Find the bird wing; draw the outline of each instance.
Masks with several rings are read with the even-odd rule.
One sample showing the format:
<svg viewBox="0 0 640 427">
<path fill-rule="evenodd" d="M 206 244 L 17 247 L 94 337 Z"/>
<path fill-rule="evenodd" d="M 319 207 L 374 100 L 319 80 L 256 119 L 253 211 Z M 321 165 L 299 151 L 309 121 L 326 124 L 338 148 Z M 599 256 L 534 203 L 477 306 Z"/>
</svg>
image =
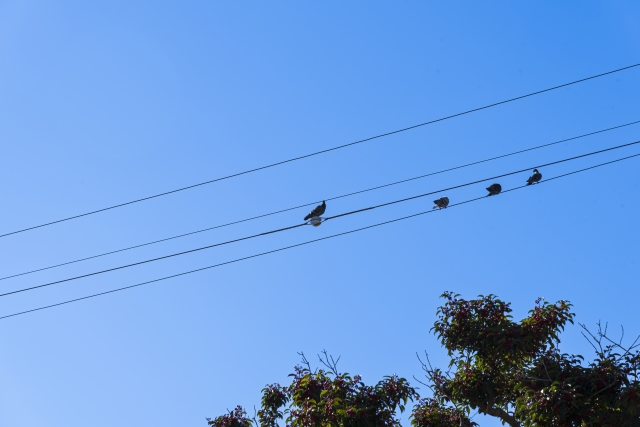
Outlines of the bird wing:
<svg viewBox="0 0 640 427">
<path fill-rule="evenodd" d="M 319 216 L 323 214 L 325 212 L 326 208 L 326 204 L 321 204 L 323 205 L 319 205 L 312 210 L 304 219 L 305 221 L 313 217 Z"/>
</svg>

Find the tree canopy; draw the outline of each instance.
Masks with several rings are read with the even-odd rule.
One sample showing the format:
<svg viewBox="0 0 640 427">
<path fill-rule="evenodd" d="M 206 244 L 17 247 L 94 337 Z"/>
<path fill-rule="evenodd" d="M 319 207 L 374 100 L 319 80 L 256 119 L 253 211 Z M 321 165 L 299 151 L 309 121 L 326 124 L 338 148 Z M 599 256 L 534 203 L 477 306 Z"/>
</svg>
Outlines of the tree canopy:
<svg viewBox="0 0 640 427">
<path fill-rule="evenodd" d="M 412 402 L 410 420 L 412 427 L 470 427 L 479 425 L 472 420 L 472 412 L 489 415 L 512 427 L 589 427 L 593 426 L 640 427 L 640 337 L 628 345 L 610 338 L 606 326 L 599 325 L 594 333 L 581 324 L 585 338 L 592 344 L 595 354 L 589 363 L 582 356 L 563 353 L 559 350 L 560 334 L 568 322 L 573 323 L 574 316 L 569 302 L 563 300 L 552 305 L 539 298 L 526 317 L 518 322 L 512 320 L 510 304 L 490 295 L 466 301 L 450 291 L 442 295 L 445 301 L 439 309 L 432 331 L 446 350 L 450 359 L 449 367 L 444 370 L 432 366 L 427 355 L 419 359 L 425 374 L 425 380 L 415 380 L 431 389 L 432 396 L 422 398 L 406 379 L 389 375 L 374 385 L 366 385 L 360 376 L 339 372 L 336 360 L 325 352 L 319 358 L 325 368 L 313 370 L 302 353 L 303 364 L 295 367 L 291 384 L 284 386 L 273 384 L 265 387 L 260 408 L 251 419 L 242 406 L 214 419 L 206 419 L 211 427 L 277 427 L 280 420 L 292 427 L 400 427 L 399 414 Z"/>
</svg>

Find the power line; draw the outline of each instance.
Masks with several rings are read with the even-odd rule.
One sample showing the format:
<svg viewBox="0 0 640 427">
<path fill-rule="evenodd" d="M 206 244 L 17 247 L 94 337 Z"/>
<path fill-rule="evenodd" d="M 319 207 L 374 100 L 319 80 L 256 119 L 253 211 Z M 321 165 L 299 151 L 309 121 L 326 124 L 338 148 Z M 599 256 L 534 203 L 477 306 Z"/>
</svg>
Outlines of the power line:
<svg viewBox="0 0 640 427">
<path fill-rule="evenodd" d="M 640 140 L 634 142 L 593 152 L 556 161 L 540 165 L 533 168 L 528 168 L 476 181 L 451 187 L 435 192 L 426 193 L 381 204 L 367 208 L 360 209 L 326 218 L 328 220 L 354 214 L 370 210 L 403 202 L 423 197 L 434 194 L 459 188 L 475 184 L 508 176 L 531 170 L 535 168 L 541 168 L 578 159 L 629 146 L 639 144 Z"/>
<path fill-rule="evenodd" d="M 4 316 L 0 316 L 0 320 L 63 305 L 113 293 L 125 290 L 198 272 L 270 254 L 341 236 L 397 222 L 433 212 L 438 212 L 435 210 L 429 210 L 414 214 L 344 232 L 312 240 L 241 258 L 217 264 L 172 275 L 136 284 L 86 296 L 58 303 L 40 307 Z M 629 156 L 556 176 L 539 182 L 538 184 L 552 181 L 561 178 L 632 158 L 640 156 L 640 153 Z M 471 199 L 461 202 L 449 205 L 447 209 L 453 207 L 458 206 L 477 201 L 486 199 L 486 196 Z M 506 193 L 528 187 L 525 185 L 502 191 L 502 193 Z"/>
<path fill-rule="evenodd" d="M 198 248 L 167 255 L 133 263 L 69 278 L 7 292 L 0 294 L 1 297 L 37 289 L 101 274 L 170 258 L 200 251 L 233 243 L 298 228 L 307 225 L 307 222 L 295 225 L 228 241 L 205 246 Z M 534 168 L 541 168 L 582 158 L 638 144 L 640 144 L 640 140 L 634 142 L 625 144 L 572 157 L 515 171 L 438 190 L 409 197 L 340 214 L 325 218 L 326 221 L 351 215 L 424 197 L 430 195 L 464 187 L 487 181 L 496 179 L 528 171 Z"/>
<path fill-rule="evenodd" d="M 525 149 L 450 168 L 413 177 L 341 195 L 324 199 L 330 201 L 380 189 L 440 174 L 511 156 L 559 144 L 565 142 L 582 138 L 637 124 L 640 123 L 640 120 L 596 131 Z M 93 259 L 151 245 L 192 235 L 245 222 L 254 220 L 317 204 L 319 201 L 308 203 L 252 217 L 194 231 L 120 249 L 53 265 L 3 277 L 0 277 L 0 281 L 59 267 Z"/>
<path fill-rule="evenodd" d="M 255 172 L 299 160 L 359 144 L 376 139 L 392 135 L 461 116 L 493 107 L 540 94 L 576 84 L 637 67 L 640 63 L 625 67 L 592 76 L 556 86 L 476 108 L 404 128 L 345 144 L 278 162 L 218 178 L 145 197 L 76 215 L 7 233 L 0 235 L 0 238 L 55 224 L 91 215 L 140 202 L 160 197 L 228 179 Z"/>
</svg>

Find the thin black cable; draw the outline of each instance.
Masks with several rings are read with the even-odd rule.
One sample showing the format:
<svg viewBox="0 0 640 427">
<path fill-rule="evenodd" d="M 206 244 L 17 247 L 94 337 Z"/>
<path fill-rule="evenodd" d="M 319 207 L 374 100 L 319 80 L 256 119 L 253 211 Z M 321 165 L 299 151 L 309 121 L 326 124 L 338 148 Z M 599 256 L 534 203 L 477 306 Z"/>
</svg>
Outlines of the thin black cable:
<svg viewBox="0 0 640 427">
<path fill-rule="evenodd" d="M 527 168 L 481 180 L 471 182 L 451 187 L 438 191 L 426 193 L 381 204 L 366 208 L 360 209 L 337 215 L 325 218 L 324 221 L 342 217 L 366 211 L 419 198 L 467 186 L 516 174 L 531 170 L 535 168 L 541 168 L 597 154 L 633 145 L 640 143 L 640 140 L 634 142 L 589 153 L 539 165 L 532 168 Z"/>
<path fill-rule="evenodd" d="M 495 103 L 440 118 L 408 127 L 345 144 L 278 162 L 211 180 L 142 198 L 77 215 L 7 233 L 0 235 L 0 238 L 55 224 L 125 206 L 197 187 L 228 179 L 277 166 L 310 157 L 344 148 L 365 142 L 417 128 L 475 112 L 529 97 L 590 80 L 640 66 L 640 63 L 614 70 L 567 83 Z"/>
<path fill-rule="evenodd" d="M 223 242 L 159 257 L 120 266 L 82 275 L 12 291 L 0 294 L 1 297 L 19 293 L 66 282 L 97 275 L 139 265 L 174 257 L 237 242 L 301 227 L 307 225 L 307 223 L 303 223 L 295 225 Z M 420 198 L 438 193 L 468 186 L 483 182 L 521 173 L 536 168 L 541 168 L 598 154 L 638 144 L 640 144 L 640 140 L 634 142 L 621 145 L 552 162 L 507 173 L 451 187 L 401 199 L 328 217 L 323 220 L 326 221 L 375 209 Z"/>
<path fill-rule="evenodd" d="M 250 259 L 278 252 L 313 243 L 349 234 L 408 219 L 441 210 L 429 210 L 403 217 L 340 233 L 269 251 L 205 267 L 152 280 L 91 295 L 16 313 L 0 317 L 0 320 L 67 304 L 96 297 L 129 289 L 194 273 Z M 640 156 L 640 154 L 633 155 L 563 174 L 542 181 L 530 187 L 536 187 L 538 184 L 552 181 L 561 178 L 621 161 Z M 479 197 L 450 205 L 447 208 L 463 205 L 472 202 L 486 199 L 486 197 Z M 501 192 L 502 194 L 528 187 L 527 184 L 507 190 Z"/>
<path fill-rule="evenodd" d="M 58 264 L 8 276 L 0 277 L 0 281 L 59 267 L 105 256 L 163 242 L 233 225 L 305 207 L 312 206 L 320 202 L 317 201 L 256 216 L 182 234 L 124 248 L 103 253 Z M 578 139 L 640 123 L 640 121 L 636 121 L 624 124 L 557 141 L 525 149 L 454 167 L 449 168 L 394 182 L 325 199 L 324 200 L 329 201 L 347 197 L 424 178 L 463 168 L 519 154 L 526 152 L 559 144 L 565 142 Z"/>
<path fill-rule="evenodd" d="M 116 267 L 69 278 L 31 287 L 21 289 L 0 294 L 0 297 L 36 289 L 52 285 L 75 280 L 114 271 L 139 265 L 161 260 L 212 248 L 229 244 L 262 236 L 301 227 L 307 225 L 307 223 L 303 223 L 270 231 L 257 234 L 236 239 L 219 243 L 197 248 L 168 255 L 137 262 Z"/>
</svg>

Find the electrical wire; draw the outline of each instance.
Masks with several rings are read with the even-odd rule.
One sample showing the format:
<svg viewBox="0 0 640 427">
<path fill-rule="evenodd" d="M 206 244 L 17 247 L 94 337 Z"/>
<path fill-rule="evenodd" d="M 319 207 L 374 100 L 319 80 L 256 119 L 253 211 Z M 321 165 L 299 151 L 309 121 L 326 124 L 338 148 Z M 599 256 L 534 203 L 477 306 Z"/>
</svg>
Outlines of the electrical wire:
<svg viewBox="0 0 640 427">
<path fill-rule="evenodd" d="M 0 316 L 0 320 L 47 309 L 117 292 L 186 275 L 258 257 L 330 239 L 389 224 L 431 213 L 441 211 L 439 210 L 429 210 L 414 214 L 340 233 L 280 248 L 225 262 L 180 273 L 140 283 L 86 296 L 32 309 L 3 316 Z M 530 187 L 537 187 L 538 183 L 546 183 L 561 178 L 632 158 L 640 156 L 640 153 L 637 154 L 606 162 L 546 179 L 545 181 L 541 181 Z M 462 202 L 449 205 L 447 209 L 454 207 L 481 200 L 485 200 L 487 196 L 470 199 Z M 501 194 L 525 188 L 527 184 L 514 188 L 502 191 Z"/>
<path fill-rule="evenodd" d="M 307 222 L 261 233 L 232 240 L 163 256 L 120 266 L 52 282 L 11 291 L 0 294 L 1 297 L 37 289 L 101 274 L 170 258 L 225 245 L 233 243 L 293 229 L 308 225 Z M 442 189 L 409 197 L 348 212 L 325 218 L 323 222 L 330 220 L 347 216 L 420 198 L 439 193 L 472 185 L 483 182 L 521 173 L 533 169 L 531 167 L 511 172 Z M 541 168 L 582 158 L 638 144 L 640 144 L 640 140 L 633 142 L 556 161 L 536 166 L 533 168 Z"/>
<path fill-rule="evenodd" d="M 563 84 L 516 97 L 494 103 L 418 124 L 338 146 L 285 160 L 207 181 L 191 185 L 122 203 L 76 215 L 30 227 L 10 232 L 4 234 L 0 234 L 0 238 L 71 220 L 126 206 L 194 188 L 270 168 L 295 161 L 363 143 L 369 141 L 403 132 L 450 119 L 529 97 L 587 81 L 626 70 L 640 66 L 640 62 L 632 65 Z"/>
<path fill-rule="evenodd" d="M 3 277 L 0 277 L 0 281 L 72 264 L 114 254 L 134 249 L 159 243 L 225 227 L 270 216 L 305 207 L 316 205 L 319 201 L 312 202 L 300 205 L 227 223 L 153 241 L 78 259 L 57 264 Z M 331 201 L 400 184 L 460 169 L 499 159 L 535 150 L 586 137 L 633 125 L 640 123 L 640 121 L 632 122 L 596 131 L 525 149 L 449 168 L 434 172 L 357 191 L 325 199 L 327 201 Z"/>
</svg>

